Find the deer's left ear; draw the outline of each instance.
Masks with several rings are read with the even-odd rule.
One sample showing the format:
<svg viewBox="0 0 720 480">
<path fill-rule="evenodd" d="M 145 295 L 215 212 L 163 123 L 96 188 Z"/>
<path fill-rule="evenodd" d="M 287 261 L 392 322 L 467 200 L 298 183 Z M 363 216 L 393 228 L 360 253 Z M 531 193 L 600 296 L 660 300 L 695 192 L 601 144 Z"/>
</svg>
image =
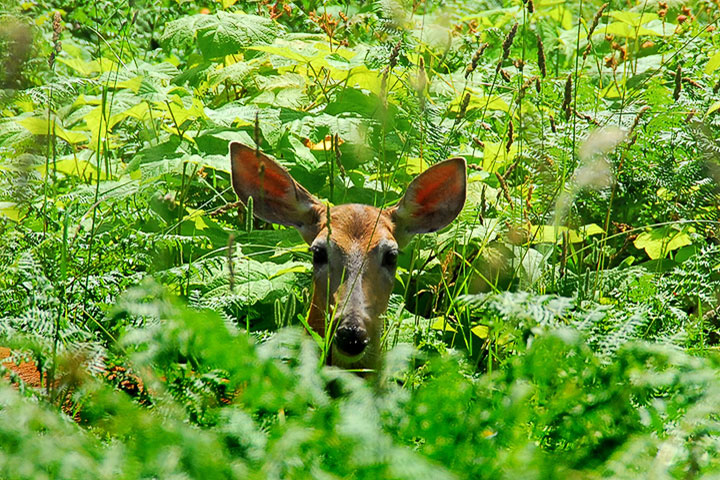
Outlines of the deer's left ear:
<svg viewBox="0 0 720 480">
<path fill-rule="evenodd" d="M 396 228 L 395 235 L 398 242 L 404 243 L 414 234 L 433 232 L 443 228 L 452 222 L 463 208 L 466 197 L 466 161 L 462 158 L 456 157 L 434 165 L 414 179 L 409 186 L 404 196 L 395 207 L 390 208 L 388 212 L 395 223 Z"/>
</svg>

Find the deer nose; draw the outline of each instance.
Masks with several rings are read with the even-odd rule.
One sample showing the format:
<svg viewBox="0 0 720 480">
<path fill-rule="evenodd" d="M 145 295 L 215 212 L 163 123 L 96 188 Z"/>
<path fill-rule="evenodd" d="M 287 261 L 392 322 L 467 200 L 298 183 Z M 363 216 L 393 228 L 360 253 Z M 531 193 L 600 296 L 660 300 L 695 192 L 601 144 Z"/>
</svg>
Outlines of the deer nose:
<svg viewBox="0 0 720 480">
<path fill-rule="evenodd" d="M 369 343 L 369 337 L 367 332 L 363 327 L 356 325 L 350 325 L 348 326 L 341 326 L 337 329 L 334 340 L 337 348 L 344 354 L 351 357 L 361 354 Z"/>
</svg>

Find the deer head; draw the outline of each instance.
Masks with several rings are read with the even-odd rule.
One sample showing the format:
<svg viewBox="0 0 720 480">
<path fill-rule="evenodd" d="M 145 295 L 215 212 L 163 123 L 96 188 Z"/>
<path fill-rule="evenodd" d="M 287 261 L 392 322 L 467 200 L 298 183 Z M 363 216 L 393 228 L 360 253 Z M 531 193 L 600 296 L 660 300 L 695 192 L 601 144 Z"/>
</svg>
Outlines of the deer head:
<svg viewBox="0 0 720 480">
<path fill-rule="evenodd" d="M 313 276 L 314 290 L 308 318 L 309 326 L 319 334 L 333 341 L 328 363 L 346 368 L 359 369 L 375 369 L 379 362 L 381 337 L 384 325 L 381 316 L 386 309 L 394 283 L 398 253 L 413 235 L 436 231 L 448 225 L 461 212 L 466 196 L 466 164 L 464 158 L 452 158 L 430 167 L 411 182 L 401 200 L 390 208 L 382 209 L 367 205 L 349 204 L 327 207 L 293 179 L 279 163 L 250 147 L 234 142 L 230 146 L 233 188 L 242 202 L 253 196 L 254 215 L 266 221 L 296 228 L 313 253 Z"/>
</svg>

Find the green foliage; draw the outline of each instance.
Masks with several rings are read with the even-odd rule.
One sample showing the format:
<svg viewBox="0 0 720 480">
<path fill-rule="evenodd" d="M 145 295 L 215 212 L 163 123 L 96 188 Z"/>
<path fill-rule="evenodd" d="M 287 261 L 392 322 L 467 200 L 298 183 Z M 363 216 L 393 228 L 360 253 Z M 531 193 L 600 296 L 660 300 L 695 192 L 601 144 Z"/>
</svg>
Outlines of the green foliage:
<svg viewBox="0 0 720 480">
<path fill-rule="evenodd" d="M 12 368 L 0 367 L 17 387 L 0 387 L 0 478 L 569 478 L 689 478 L 718 475 L 717 360 L 720 290 L 719 39 L 714 3 L 701 0 L 680 4 L 603 5 L 599 2 L 335 2 L 100 2 L 47 0 L 33 3 L 12 1 L 0 9 L 0 346 L 12 349 L 12 362 L 33 361 L 42 374 L 42 389 L 24 383 Z M 386 318 L 386 368 L 370 381 L 321 366 L 314 341 L 297 331 L 311 292 L 310 255 L 296 231 L 253 220 L 251 207 L 237 209 L 229 178 L 228 144 L 233 140 L 257 146 L 280 161 L 300 183 L 326 202 L 393 205 L 414 175 L 448 156 L 463 156 L 470 166 L 467 204 L 456 222 L 443 232 L 417 239 L 399 256 L 397 282 Z"/>
<path fill-rule="evenodd" d="M 123 394 L 95 381 L 84 383 L 73 395 L 80 403 L 76 425 L 42 405 L 31 405 L 9 387 L 2 387 L 2 476 L 35 479 L 37 474 L 60 478 L 135 478 L 184 474 L 195 476 L 265 478 L 305 478 L 309 475 L 367 478 L 513 478 L 522 477 L 551 478 L 596 473 L 626 477 L 650 469 L 662 477 L 691 469 L 706 473 L 717 469 L 717 422 L 713 413 L 717 396 L 717 364 L 711 359 L 695 358 L 669 347 L 627 344 L 610 363 L 601 361 L 575 332 L 564 328 L 539 331 L 523 355 L 514 357 L 501 372 L 474 378 L 456 355 L 433 359 L 421 367 L 423 381 L 409 390 L 395 381 L 408 373 L 403 352 L 390 351 L 387 374 L 374 386 L 348 373 L 327 368 L 317 371 L 317 347 L 299 331 L 282 331 L 260 346 L 253 345 L 245 335 L 229 335 L 216 313 L 186 309 L 152 284 L 129 292 L 112 314 L 145 317 L 145 326 L 130 332 L 123 340 L 152 394 L 152 410 L 132 402 Z M 671 447 L 674 453 L 667 461 L 658 462 L 657 453 Z M 201 430 L 184 421 L 186 414 L 204 426 Z"/>
</svg>

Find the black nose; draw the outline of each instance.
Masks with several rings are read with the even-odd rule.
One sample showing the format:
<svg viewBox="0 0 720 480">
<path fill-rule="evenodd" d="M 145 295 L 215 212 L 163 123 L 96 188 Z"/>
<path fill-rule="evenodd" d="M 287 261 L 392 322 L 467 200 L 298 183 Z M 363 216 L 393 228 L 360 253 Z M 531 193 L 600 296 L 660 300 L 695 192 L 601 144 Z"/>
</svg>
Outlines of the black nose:
<svg viewBox="0 0 720 480">
<path fill-rule="evenodd" d="M 356 356 L 363 352 L 369 342 L 369 338 L 366 330 L 361 327 L 352 325 L 354 326 L 340 326 L 336 332 L 334 341 L 337 348 L 344 354 L 348 356 Z"/>
</svg>

